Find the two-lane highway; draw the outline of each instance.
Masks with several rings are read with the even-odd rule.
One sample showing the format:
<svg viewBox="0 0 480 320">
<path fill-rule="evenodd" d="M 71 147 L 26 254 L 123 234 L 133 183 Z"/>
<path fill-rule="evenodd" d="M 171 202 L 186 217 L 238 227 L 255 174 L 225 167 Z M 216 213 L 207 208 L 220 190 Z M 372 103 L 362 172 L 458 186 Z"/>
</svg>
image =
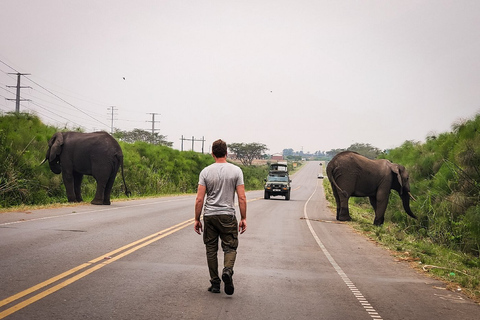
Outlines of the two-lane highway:
<svg viewBox="0 0 480 320">
<path fill-rule="evenodd" d="M 411 319 L 415 318 L 456 319 L 478 319 L 480 307 L 459 294 L 445 290 L 443 284 L 417 273 L 405 264 L 396 262 L 387 252 L 356 233 L 346 224 L 337 222 L 324 197 L 322 183 L 316 176 L 321 169 L 318 162 L 310 162 L 293 176 L 291 200 L 286 202 L 281 196 L 263 200 L 263 191 L 248 192 L 247 232 L 241 235 L 234 277 L 235 295 L 218 294 L 212 294 L 206 290 L 209 284 L 203 240 L 193 230 L 194 195 L 130 201 L 114 201 L 111 206 L 84 205 L 26 212 L 0 213 L 0 318 L 17 319 Z"/>
</svg>

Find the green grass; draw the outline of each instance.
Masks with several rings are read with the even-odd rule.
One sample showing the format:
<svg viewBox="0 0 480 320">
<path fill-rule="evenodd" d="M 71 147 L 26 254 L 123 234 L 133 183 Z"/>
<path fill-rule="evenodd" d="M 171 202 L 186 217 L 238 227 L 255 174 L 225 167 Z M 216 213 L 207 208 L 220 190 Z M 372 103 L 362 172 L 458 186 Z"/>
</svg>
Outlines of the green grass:
<svg viewBox="0 0 480 320">
<path fill-rule="evenodd" d="M 476 302 L 480 303 L 480 258 L 433 243 L 426 233 L 415 235 L 405 228 L 401 228 L 399 225 L 388 220 L 381 226 L 373 226 L 374 215 L 373 210 L 369 204 L 367 198 L 351 198 L 349 204 L 350 214 L 353 220 L 347 223 L 361 233 L 385 247 L 400 261 L 409 262 L 411 266 L 427 275 L 443 281 L 447 283 L 447 288 L 454 291 L 460 290 Z M 328 179 L 324 179 L 324 186 L 327 199 L 332 209 L 335 210 L 335 201 Z"/>
</svg>

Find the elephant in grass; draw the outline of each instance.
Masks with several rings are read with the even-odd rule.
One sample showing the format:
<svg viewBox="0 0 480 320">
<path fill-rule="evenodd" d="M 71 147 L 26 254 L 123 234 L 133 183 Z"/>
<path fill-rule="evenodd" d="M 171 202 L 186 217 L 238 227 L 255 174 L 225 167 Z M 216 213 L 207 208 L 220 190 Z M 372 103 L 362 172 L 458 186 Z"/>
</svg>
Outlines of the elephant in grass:
<svg viewBox="0 0 480 320">
<path fill-rule="evenodd" d="M 56 174 L 62 173 L 62 178 L 66 189 L 67 197 L 69 202 L 82 202 L 81 187 L 81 183 L 84 175 L 91 175 L 97 181 L 97 187 L 95 196 L 91 203 L 97 205 L 110 205 L 110 196 L 116 175 L 120 167 L 126 195 L 130 196 L 126 186 L 123 171 L 123 154 L 120 146 L 116 140 L 109 134 L 105 132 L 84 133 L 78 132 L 56 132 L 48 142 L 48 149 L 45 160 L 41 163 L 48 161 L 52 172 Z"/>
<path fill-rule="evenodd" d="M 342 221 L 352 220 L 349 214 L 348 201 L 350 197 L 369 197 L 370 202 L 375 212 L 374 225 L 382 225 L 384 222 L 384 216 L 387 206 L 391 189 L 396 190 L 401 197 L 404 209 L 408 215 L 416 219 L 416 217 L 410 209 L 410 198 L 414 199 L 410 192 L 409 175 L 404 166 L 389 161 L 384 159 L 376 160 L 371 160 L 355 152 L 347 151 L 338 154 L 327 164 L 326 172 L 331 184 L 337 207 L 336 219 Z"/>
</svg>

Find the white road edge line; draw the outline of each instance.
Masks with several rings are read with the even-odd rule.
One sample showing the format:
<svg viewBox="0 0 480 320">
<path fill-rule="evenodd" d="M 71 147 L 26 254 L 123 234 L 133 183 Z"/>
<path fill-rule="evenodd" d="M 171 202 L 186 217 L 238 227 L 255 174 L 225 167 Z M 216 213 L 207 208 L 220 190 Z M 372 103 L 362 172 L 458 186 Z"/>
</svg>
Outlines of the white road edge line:
<svg viewBox="0 0 480 320">
<path fill-rule="evenodd" d="M 376 311 L 357 288 L 354 284 L 348 277 L 342 269 L 336 262 L 324 245 L 319 238 L 313 228 L 308 217 L 307 212 L 307 206 L 309 202 L 317 190 L 318 184 L 318 180 L 315 189 L 304 205 L 304 217 L 310 231 L 312 235 L 328 260 L 332 266 L 337 272 L 352 293 L 357 299 L 361 305 L 366 311 L 372 319 L 379 320 L 383 320 Z M 364 308 L 367 306 L 369 308 Z"/>
<path fill-rule="evenodd" d="M 63 218 L 65 217 L 86 214 L 96 212 L 100 212 L 118 210 L 118 209 L 138 207 L 151 205 L 155 205 L 160 203 L 180 201 L 185 200 L 185 198 L 178 198 L 176 199 L 170 199 L 157 201 L 155 202 L 130 205 L 119 207 L 110 207 L 102 209 L 95 210 L 81 211 L 73 211 L 75 212 L 59 215 L 51 216 L 21 220 L 13 221 L 12 222 L 0 223 L 0 226 L 4 226 L 30 222 L 59 218 Z M 74 208 L 76 207 L 71 207 Z"/>
<path fill-rule="evenodd" d="M 188 195 L 181 197 L 172 199 L 168 199 L 147 203 L 137 204 L 120 207 L 110 207 L 102 209 L 94 210 L 83 211 L 68 213 L 60 215 L 51 216 L 21 220 L 13 221 L 12 222 L 0 223 L 0 227 L 5 226 L 23 223 L 30 222 L 60 218 L 90 213 L 116 210 L 128 207 L 129 208 L 145 206 L 154 205 L 161 203 L 171 202 L 182 201 L 189 197 L 193 197 Z M 259 198 L 254 198 L 246 201 L 248 202 L 257 201 L 255 200 L 263 199 L 263 197 L 257 197 Z M 235 204 L 238 206 L 238 203 Z M 71 207 L 74 208 L 76 207 Z"/>
</svg>

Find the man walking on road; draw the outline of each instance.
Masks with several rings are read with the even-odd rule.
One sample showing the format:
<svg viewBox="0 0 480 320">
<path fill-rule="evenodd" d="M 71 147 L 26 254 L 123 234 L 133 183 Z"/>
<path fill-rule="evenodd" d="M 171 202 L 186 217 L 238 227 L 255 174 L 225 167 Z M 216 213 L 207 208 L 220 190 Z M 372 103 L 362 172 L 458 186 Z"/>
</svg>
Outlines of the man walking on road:
<svg viewBox="0 0 480 320">
<path fill-rule="evenodd" d="M 203 230 L 203 240 L 205 245 L 211 285 L 208 290 L 213 293 L 220 293 L 220 285 L 221 281 L 218 274 L 218 261 L 217 254 L 219 237 L 224 253 L 224 266 L 222 274 L 225 293 L 230 296 L 234 293 L 233 276 L 233 269 L 236 257 L 238 244 L 238 232 L 244 233 L 247 227 L 246 220 L 246 199 L 242 169 L 237 166 L 226 162 L 227 146 L 223 140 L 216 140 L 212 146 L 212 153 L 215 163 L 203 169 L 200 174 L 195 206 L 195 218 L 194 229 L 199 235 Z M 241 218 L 240 223 L 237 223 L 234 201 L 236 192 Z M 204 227 L 200 220 L 203 208 Z"/>
</svg>

